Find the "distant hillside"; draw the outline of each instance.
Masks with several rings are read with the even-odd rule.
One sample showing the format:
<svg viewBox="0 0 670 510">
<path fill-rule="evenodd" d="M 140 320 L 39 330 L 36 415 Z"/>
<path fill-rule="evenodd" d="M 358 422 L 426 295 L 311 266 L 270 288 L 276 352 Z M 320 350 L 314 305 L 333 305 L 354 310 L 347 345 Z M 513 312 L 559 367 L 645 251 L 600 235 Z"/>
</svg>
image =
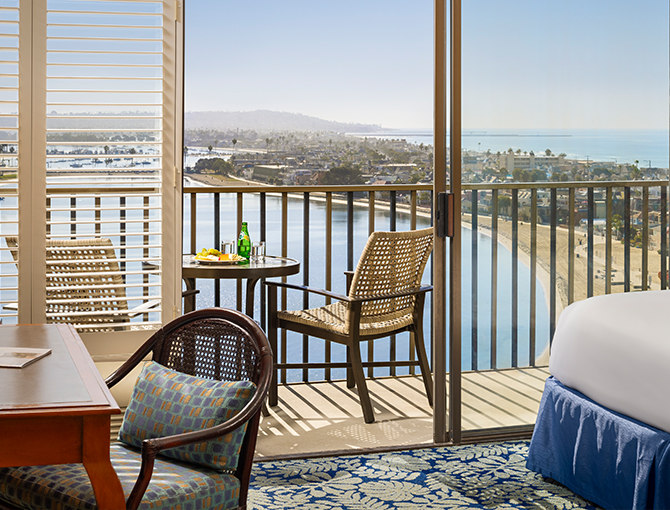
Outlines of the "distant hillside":
<svg viewBox="0 0 670 510">
<path fill-rule="evenodd" d="M 301 114 L 263 110 L 246 112 L 225 112 L 221 111 L 185 112 L 185 129 L 208 129 L 224 131 L 234 129 L 265 131 L 313 131 L 350 132 L 365 133 L 382 131 L 381 126 L 377 125 L 338 122 L 325 120 Z"/>
</svg>

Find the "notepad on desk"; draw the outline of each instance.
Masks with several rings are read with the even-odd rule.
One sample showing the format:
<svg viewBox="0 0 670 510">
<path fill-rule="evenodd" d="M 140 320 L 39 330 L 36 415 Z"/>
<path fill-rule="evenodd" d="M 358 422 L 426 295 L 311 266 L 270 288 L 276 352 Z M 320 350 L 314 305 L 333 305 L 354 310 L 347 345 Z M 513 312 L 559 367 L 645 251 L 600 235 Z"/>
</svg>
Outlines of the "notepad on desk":
<svg viewBox="0 0 670 510">
<path fill-rule="evenodd" d="M 15 347 L 0 347 L 0 368 L 22 368 L 46 356 L 51 353 L 51 349 Z"/>
</svg>

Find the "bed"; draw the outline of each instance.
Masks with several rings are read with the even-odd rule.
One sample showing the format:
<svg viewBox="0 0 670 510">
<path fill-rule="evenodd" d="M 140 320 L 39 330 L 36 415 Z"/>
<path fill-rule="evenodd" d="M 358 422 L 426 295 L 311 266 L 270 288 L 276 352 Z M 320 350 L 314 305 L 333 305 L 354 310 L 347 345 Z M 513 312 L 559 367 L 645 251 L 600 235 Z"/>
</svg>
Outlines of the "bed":
<svg viewBox="0 0 670 510">
<path fill-rule="evenodd" d="M 667 317 L 670 310 L 670 290 L 600 296 L 572 304 L 564 310 L 558 322 L 552 345 L 550 364 L 551 376 L 546 383 L 530 447 L 527 466 L 532 470 L 561 483 L 582 496 L 607 509 L 655 509 L 670 508 L 670 340 Z"/>
</svg>

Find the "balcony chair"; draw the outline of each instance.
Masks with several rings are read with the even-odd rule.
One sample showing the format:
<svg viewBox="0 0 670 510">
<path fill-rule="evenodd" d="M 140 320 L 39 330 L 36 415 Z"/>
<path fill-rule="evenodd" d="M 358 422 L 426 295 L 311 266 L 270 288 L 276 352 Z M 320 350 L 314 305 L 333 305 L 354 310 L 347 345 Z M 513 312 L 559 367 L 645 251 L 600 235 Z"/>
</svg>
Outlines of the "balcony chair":
<svg viewBox="0 0 670 510">
<path fill-rule="evenodd" d="M 429 403 L 432 407 L 432 378 L 423 340 L 423 310 L 426 292 L 432 290 L 431 286 L 421 286 L 422 275 L 433 246 L 433 228 L 404 232 L 373 232 L 369 238 L 354 273 L 348 275 L 347 296 L 339 295 L 328 291 L 280 282 L 265 282 L 269 289 L 269 339 L 273 352 L 277 352 L 277 329 L 281 328 L 347 345 L 347 359 L 351 369 L 347 371 L 347 386 L 352 389 L 355 381 L 366 424 L 374 422 L 374 415 L 365 379 L 361 358 L 360 343 L 388 336 L 405 331 L 409 331 L 415 347 Z M 277 311 L 277 288 L 294 289 L 332 298 L 338 301 L 319 308 L 295 311 Z M 271 406 L 277 405 L 277 367 L 275 366 L 269 400 Z"/>
<path fill-rule="evenodd" d="M 129 310 L 125 289 L 125 285 L 112 242 L 108 237 L 71 240 L 47 240 L 46 315 L 48 323 L 74 323 L 80 333 L 128 329 L 130 320 L 160 305 L 160 300 L 144 298 L 148 300 Z M 17 237 L 6 237 L 6 242 L 16 262 L 18 242 Z M 16 303 L 4 304 L 5 309 L 16 310 Z"/>
<path fill-rule="evenodd" d="M 261 410 L 270 385 L 272 370 L 272 354 L 265 334 L 255 322 L 239 312 L 218 307 L 191 312 L 172 321 L 159 330 L 125 363 L 105 381 L 109 387 L 117 383 L 150 354 L 152 362 L 146 364 L 138 379 L 119 434 L 119 441 L 109 446 L 112 464 L 120 479 L 126 500 L 126 509 L 245 508 Z M 57 508 L 64 510 L 97 509 L 95 497 L 83 464 L 6 468 L 0 469 L 0 510 Z M 207 398 L 198 403 L 204 389 L 208 391 Z M 184 396 L 189 396 L 188 404 L 184 404 Z M 199 422 L 192 415 L 202 418 Z"/>
</svg>

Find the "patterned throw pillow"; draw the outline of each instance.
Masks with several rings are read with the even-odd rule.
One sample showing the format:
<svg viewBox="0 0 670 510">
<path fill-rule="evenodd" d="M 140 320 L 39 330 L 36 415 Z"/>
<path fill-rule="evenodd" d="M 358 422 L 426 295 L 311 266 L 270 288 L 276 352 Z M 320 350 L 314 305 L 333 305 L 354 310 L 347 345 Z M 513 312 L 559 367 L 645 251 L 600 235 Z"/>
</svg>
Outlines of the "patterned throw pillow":
<svg viewBox="0 0 670 510">
<path fill-rule="evenodd" d="M 249 381 L 224 382 L 196 377 L 172 370 L 154 362 L 149 362 L 142 370 L 136 383 L 119 432 L 119 440 L 130 445 L 140 447 L 144 439 L 163 437 L 211 427 L 224 422 L 236 415 L 252 397 L 256 390 L 256 385 Z M 222 437 L 202 443 L 192 444 L 160 451 L 162 455 L 222 470 L 233 470 L 237 468 L 240 450 L 247 424 Z"/>
</svg>

